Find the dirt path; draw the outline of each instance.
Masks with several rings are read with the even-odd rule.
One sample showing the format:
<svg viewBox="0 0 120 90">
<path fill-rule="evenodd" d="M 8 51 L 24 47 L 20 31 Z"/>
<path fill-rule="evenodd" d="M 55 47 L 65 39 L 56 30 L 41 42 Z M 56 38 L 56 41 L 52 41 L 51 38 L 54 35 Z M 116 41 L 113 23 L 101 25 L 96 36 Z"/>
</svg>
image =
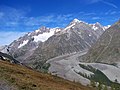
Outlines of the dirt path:
<svg viewBox="0 0 120 90">
<path fill-rule="evenodd" d="M 107 46 L 106 46 L 96 59 L 95 61 L 97 61 L 100 57 L 107 49 L 111 43 L 114 33 L 111 35 L 109 33 L 110 39 Z"/>
</svg>

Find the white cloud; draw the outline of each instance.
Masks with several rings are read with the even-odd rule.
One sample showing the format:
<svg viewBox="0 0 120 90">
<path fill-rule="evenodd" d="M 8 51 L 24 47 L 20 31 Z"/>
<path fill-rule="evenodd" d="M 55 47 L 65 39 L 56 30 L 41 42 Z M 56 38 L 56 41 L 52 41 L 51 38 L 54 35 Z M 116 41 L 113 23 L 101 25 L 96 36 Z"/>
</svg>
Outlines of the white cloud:
<svg viewBox="0 0 120 90">
<path fill-rule="evenodd" d="M 110 6 L 114 8 L 118 8 L 116 5 L 110 2 L 108 2 L 104 0 L 102 0 L 103 3 Z"/>
<path fill-rule="evenodd" d="M 19 24 L 21 20 L 21 18 L 25 16 L 26 12 L 23 10 L 19 10 L 11 7 L 5 6 L 1 7 L 0 8 L 1 12 L 0 13 L 0 26 L 4 27 L 9 26 L 15 26 Z"/>
<path fill-rule="evenodd" d="M 117 12 L 116 11 L 112 11 L 111 14 L 112 15 L 116 14 Z"/>
<path fill-rule="evenodd" d="M 96 3 L 101 1 L 103 0 L 89 0 L 91 4 L 92 3 Z"/>
<path fill-rule="evenodd" d="M 95 15 L 97 14 L 95 13 L 85 13 L 84 15 L 86 16 Z"/>
<path fill-rule="evenodd" d="M 110 10 L 106 12 L 105 15 L 119 15 L 120 13 L 120 11 L 114 10 Z"/>
<path fill-rule="evenodd" d="M 91 19 L 95 20 L 102 19 L 99 17 L 94 17 Z"/>
<path fill-rule="evenodd" d="M 2 12 L 0 12 L 0 20 L 4 15 L 4 13 Z"/>
<path fill-rule="evenodd" d="M 53 23 L 53 25 L 60 25 L 60 24 L 62 25 L 65 20 L 71 20 L 71 17 L 75 16 L 72 14 L 61 15 L 51 14 L 42 16 L 34 17 L 27 17 L 29 16 L 25 15 L 29 13 L 29 9 L 27 13 L 26 10 L 23 9 L 23 10 L 16 9 L 11 7 L 5 6 L 1 8 L 0 6 L 1 11 L 0 14 L 0 26 L 2 26 L 2 28 L 0 28 L 1 29 L 3 30 L 4 26 L 5 28 L 8 27 L 14 28 L 19 27 L 20 27 L 21 29 L 22 25 L 26 28 L 27 26 L 28 28 L 36 26 L 38 27 L 38 26 L 40 27 L 42 25 L 46 25 L 46 26 L 51 23 Z"/>
<path fill-rule="evenodd" d="M 27 26 L 33 26 L 38 25 L 36 26 L 46 25 L 47 27 L 48 24 L 52 24 L 56 25 L 63 26 L 64 22 L 66 21 L 70 21 L 76 17 L 74 16 L 78 16 L 73 14 L 66 14 L 64 15 L 60 14 L 62 15 L 50 14 L 48 15 L 36 17 L 26 17 L 24 21 L 24 24 Z M 57 27 L 59 26 L 54 26 Z"/>
<path fill-rule="evenodd" d="M 11 32 L 0 31 L 0 46 L 3 45 L 9 44 L 20 37 L 21 36 L 22 36 L 27 32 L 15 32 L 9 31 Z"/>
<path fill-rule="evenodd" d="M 105 0 L 85 0 L 88 2 L 86 3 L 92 4 L 96 3 L 101 2 L 114 8 L 118 8 L 116 5 L 110 2 L 111 0 L 109 2 Z"/>
</svg>

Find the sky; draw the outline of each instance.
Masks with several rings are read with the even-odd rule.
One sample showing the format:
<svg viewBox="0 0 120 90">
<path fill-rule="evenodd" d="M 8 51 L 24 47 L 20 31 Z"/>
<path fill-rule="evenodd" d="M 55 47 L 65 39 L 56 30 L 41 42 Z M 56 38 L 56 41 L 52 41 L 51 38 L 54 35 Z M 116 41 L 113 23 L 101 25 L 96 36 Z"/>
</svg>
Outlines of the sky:
<svg viewBox="0 0 120 90">
<path fill-rule="evenodd" d="M 102 24 L 103 25 L 110 25 L 114 23 L 119 20 L 120 14 L 120 1 L 118 0 L 0 0 L 0 46 L 3 45 L 9 44 L 14 40 L 15 40 L 21 36 L 23 36 L 25 33 L 33 31 L 41 27 L 42 26 L 50 27 L 51 28 L 58 27 L 62 27 L 62 28 L 69 24 L 74 18 L 84 21 L 88 23 L 93 23 L 98 22 Z"/>
</svg>

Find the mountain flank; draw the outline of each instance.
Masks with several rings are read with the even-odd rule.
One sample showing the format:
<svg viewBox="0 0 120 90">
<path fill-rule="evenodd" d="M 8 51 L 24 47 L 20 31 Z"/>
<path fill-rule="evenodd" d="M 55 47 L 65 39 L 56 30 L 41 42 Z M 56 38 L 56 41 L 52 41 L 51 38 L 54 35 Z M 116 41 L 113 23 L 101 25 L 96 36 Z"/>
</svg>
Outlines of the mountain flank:
<svg viewBox="0 0 120 90">
<path fill-rule="evenodd" d="M 45 74 L 38 72 L 35 71 L 19 65 L 9 63 L 9 62 L 4 61 L 0 60 L 0 84 L 1 82 L 0 86 L 1 90 L 3 89 L 4 90 L 95 90 L 92 88 L 87 87 L 80 85 L 82 84 L 76 83 L 74 81 L 74 83 L 67 80 L 62 79 L 57 77 L 58 76 L 53 76 L 49 74 Z M 2 85 L 4 84 L 5 86 Z"/>
<path fill-rule="evenodd" d="M 98 40 L 90 50 L 88 52 L 86 56 L 85 54 L 85 60 L 83 61 L 92 62 L 99 62 L 113 64 L 115 63 L 118 64 L 120 63 L 120 21 L 119 21 L 113 25 L 102 34 Z"/>
</svg>

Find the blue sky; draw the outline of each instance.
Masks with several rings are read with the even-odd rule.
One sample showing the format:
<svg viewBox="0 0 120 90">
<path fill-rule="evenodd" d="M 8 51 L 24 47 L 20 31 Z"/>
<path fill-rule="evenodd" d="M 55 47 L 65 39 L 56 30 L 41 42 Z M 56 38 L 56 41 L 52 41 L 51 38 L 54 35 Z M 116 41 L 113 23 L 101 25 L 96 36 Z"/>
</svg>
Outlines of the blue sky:
<svg viewBox="0 0 120 90">
<path fill-rule="evenodd" d="M 37 29 L 42 26 L 53 27 L 65 27 L 71 21 L 75 18 L 77 18 L 86 22 L 91 23 L 99 22 L 103 25 L 105 25 L 112 24 L 118 20 L 119 20 L 120 14 L 120 4 L 119 0 L 0 0 L 0 45 L 8 44 L 17 38 L 23 35 L 27 32 L 29 32 Z"/>
</svg>

